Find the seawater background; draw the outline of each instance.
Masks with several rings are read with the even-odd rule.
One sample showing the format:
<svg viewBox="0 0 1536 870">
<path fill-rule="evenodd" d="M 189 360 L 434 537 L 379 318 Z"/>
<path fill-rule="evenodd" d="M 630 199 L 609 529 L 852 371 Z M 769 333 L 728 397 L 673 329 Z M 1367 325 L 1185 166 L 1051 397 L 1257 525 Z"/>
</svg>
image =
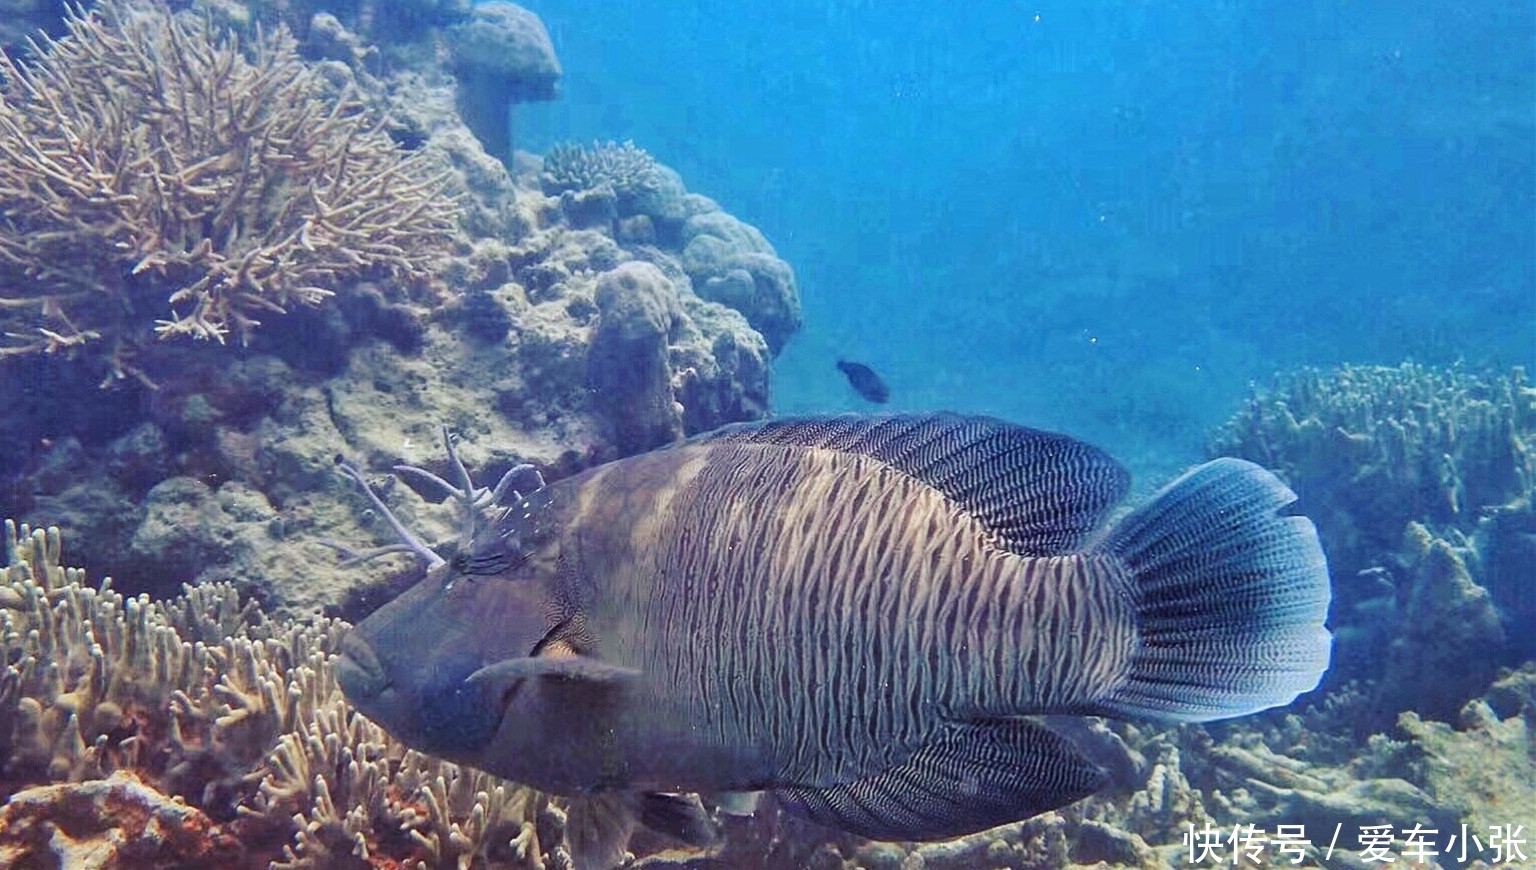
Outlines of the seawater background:
<svg viewBox="0 0 1536 870">
<path fill-rule="evenodd" d="M 633 140 L 679 171 L 689 186 L 762 229 L 798 273 L 807 325 L 777 363 L 776 406 L 780 413 L 861 408 L 832 365 L 838 353 L 873 364 L 893 385 L 893 408 L 958 408 L 1073 432 L 1101 443 L 1141 470 L 1165 470 L 1198 458 L 1203 434 L 1279 368 L 1341 362 L 1536 363 L 1536 7 L 1524 0 L 1405 5 L 1399 2 L 996 2 L 653 0 L 526 0 L 548 25 L 567 73 L 561 102 L 518 108 L 517 147 L 541 153 L 557 141 Z"/>
</svg>

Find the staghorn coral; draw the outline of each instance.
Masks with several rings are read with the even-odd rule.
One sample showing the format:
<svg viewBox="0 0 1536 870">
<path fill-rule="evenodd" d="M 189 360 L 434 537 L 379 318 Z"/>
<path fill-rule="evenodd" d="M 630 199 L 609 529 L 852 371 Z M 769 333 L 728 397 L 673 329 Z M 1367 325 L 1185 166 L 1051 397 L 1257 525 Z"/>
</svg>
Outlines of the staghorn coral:
<svg viewBox="0 0 1536 870">
<path fill-rule="evenodd" d="M 310 712 L 303 689 L 309 677 L 305 668 L 334 645 L 341 626 L 331 623 L 281 629 L 263 621 L 254 606 L 240 604 L 231 586 L 188 588 L 182 598 L 160 605 L 143 596 L 127 599 L 109 586 L 87 587 L 82 572 L 61 567 L 58 530 L 35 530 L 6 523 L 8 560 L 0 597 L 0 639 L 8 666 L 0 677 L 0 723 L 10 720 L 11 729 L 0 728 L 0 781 L 7 791 L 25 783 L 93 778 L 128 767 L 148 773 L 216 817 L 232 817 L 235 805 L 256 791 L 259 769 L 278 734 L 291 730 Z"/>
<path fill-rule="evenodd" d="M 72 11 L 63 38 L 45 39 L 27 63 L 0 54 L 0 271 L 0 324 L 10 341 L 6 356 L 86 350 L 105 358 L 113 376 L 145 375 L 133 358 L 152 344 L 152 336 L 247 340 L 262 316 L 322 303 L 354 278 L 378 273 L 420 282 L 455 230 L 457 207 L 421 161 L 401 153 L 355 92 L 331 93 L 318 69 L 302 62 L 286 28 L 260 38 L 247 50 L 232 36 L 220 36 L 209 19 L 172 14 L 158 5 L 109 0 L 92 12 Z"/>
<path fill-rule="evenodd" d="M 292 843 L 271 866 L 275 870 L 307 870 L 343 866 L 386 866 L 395 861 L 421 868 L 521 867 L 542 868 L 544 859 L 535 824 L 549 799 L 536 791 L 401 749 L 380 729 L 347 708 L 327 666 L 313 673 L 321 680 L 305 694 L 323 699 L 323 705 L 301 728 L 283 735 L 272 752 L 257 801 L 240 811 L 255 820 L 292 817 L 298 828 Z"/>
</svg>

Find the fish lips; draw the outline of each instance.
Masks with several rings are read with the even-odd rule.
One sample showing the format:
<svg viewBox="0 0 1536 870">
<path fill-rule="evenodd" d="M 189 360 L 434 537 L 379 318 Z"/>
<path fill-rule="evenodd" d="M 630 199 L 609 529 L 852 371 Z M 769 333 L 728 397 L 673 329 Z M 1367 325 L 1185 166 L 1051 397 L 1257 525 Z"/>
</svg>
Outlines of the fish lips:
<svg viewBox="0 0 1536 870">
<path fill-rule="evenodd" d="M 503 718 L 506 698 L 484 684 L 467 678 L 481 667 L 479 659 L 464 654 L 405 675 L 403 684 L 392 678 L 372 646 L 354 631 L 344 635 L 334 667 L 335 677 L 346 698 L 354 707 L 408 745 L 436 754 L 457 755 L 478 751 L 495 736 Z"/>
<path fill-rule="evenodd" d="M 344 635 L 340 644 L 340 655 L 335 663 L 335 677 L 344 694 L 353 705 L 362 708 L 383 694 L 392 684 L 382 664 L 370 645 L 359 636 L 355 630 Z"/>
</svg>

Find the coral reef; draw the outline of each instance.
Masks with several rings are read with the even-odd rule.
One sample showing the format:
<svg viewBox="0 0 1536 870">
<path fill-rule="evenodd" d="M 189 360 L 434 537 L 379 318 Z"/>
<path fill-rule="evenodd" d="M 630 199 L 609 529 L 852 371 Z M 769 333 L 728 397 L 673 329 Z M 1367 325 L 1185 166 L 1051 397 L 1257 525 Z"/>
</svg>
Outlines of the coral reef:
<svg viewBox="0 0 1536 870">
<path fill-rule="evenodd" d="M 512 109 L 514 104 L 558 99 L 562 69 L 546 27 L 534 12 L 504 0 L 476 3 L 465 0 L 292 0 L 194 0 L 194 6 L 205 10 L 215 22 L 249 36 L 264 28 L 286 27 L 298 36 L 305 58 L 340 62 L 360 77 L 376 76 L 384 80 L 422 76 L 434 86 L 446 87 L 472 134 L 498 164 L 512 160 Z"/>
<path fill-rule="evenodd" d="M 562 70 L 548 34 L 541 20 L 529 10 L 504 0 L 492 0 L 474 5 L 466 19 L 446 29 L 451 51 L 450 68 L 458 78 L 458 103 L 462 116 L 492 157 L 511 158 L 511 106 L 515 103 L 556 99 Z"/>
<path fill-rule="evenodd" d="M 1536 612 L 1536 527 L 1530 511 L 1536 489 L 1536 392 L 1520 369 L 1496 376 L 1407 364 L 1394 368 L 1345 366 L 1330 372 L 1306 370 L 1280 380 L 1270 392 L 1255 397 L 1211 440 L 1211 454 L 1241 456 L 1276 469 L 1300 494 L 1301 509 L 1316 520 L 1335 578 L 1334 624 L 1336 643 L 1330 686 L 1358 678 L 1374 682 L 1375 710 L 1358 728 L 1387 728 L 1402 709 L 1447 721 L 1485 685 L 1500 664 L 1513 664 L 1536 649 L 1524 626 Z M 1444 679 L 1423 680 L 1427 672 Z"/>
<path fill-rule="evenodd" d="M 430 294 L 412 295 L 372 272 L 332 284 L 332 303 L 267 319 L 240 344 L 151 342 L 123 364 L 153 376 L 154 390 L 128 378 L 115 391 L 87 394 L 99 376 L 83 361 L 32 352 L 0 361 L 0 439 L 14 448 L 0 453 L 0 510 L 60 526 L 78 542 L 76 556 L 90 570 L 112 570 L 124 589 L 170 597 L 182 583 L 230 582 L 274 611 L 301 615 L 341 604 L 365 577 L 338 567 L 318 539 L 366 540 L 381 533 L 332 471 L 331 459 L 342 452 L 376 468 L 415 460 L 443 422 L 463 434 L 463 454 L 476 473 L 491 474 L 528 460 L 554 476 L 683 435 L 768 413 L 772 348 L 752 320 L 765 320 L 749 296 L 716 303 L 700 296 L 683 256 L 688 221 L 734 227 L 720 257 L 751 256 L 773 280 L 771 297 L 796 313 L 774 333 L 781 343 L 799 320 L 792 273 L 755 230 L 727 215 L 652 158 L 658 186 L 621 218 L 611 189 L 545 194 L 541 161 L 524 154 L 509 168 L 488 155 L 458 115 L 453 77 L 431 62 L 374 75 L 356 31 L 327 31 L 362 53 L 316 63 L 284 55 L 296 77 L 322 84 L 380 123 L 358 131 L 399 142 L 461 208 L 455 247 L 432 267 Z M 209 20 L 244 29 L 273 19 L 275 6 L 225 3 L 179 26 L 205 32 Z M 390 505 L 411 518 L 428 503 L 408 486 L 394 486 Z M 664 313 L 660 330 L 643 324 L 648 307 Z M 610 218 L 587 222 L 581 210 L 595 205 Z M 335 13 L 354 27 L 360 11 L 344 6 Z M 384 563 L 379 576 L 410 570 L 404 563 Z M 630 287 L 645 289 L 644 304 L 625 298 Z M 287 183 L 303 187 L 306 179 L 292 167 Z"/>
<path fill-rule="evenodd" d="M 282 22 L 313 43 L 316 35 L 313 29 L 323 16 L 329 16 L 368 44 L 370 53 L 381 47 L 407 44 L 428 38 L 437 30 L 464 21 L 471 13 L 471 0 L 289 0 L 274 3 L 266 2 L 240 3 L 235 0 L 205 0 L 207 5 L 216 9 L 222 7 L 238 18 L 257 17 L 271 23 Z"/>
<path fill-rule="evenodd" d="M 530 790 L 404 750 L 346 706 L 333 677 L 333 650 L 345 625 L 331 621 L 284 625 L 270 620 L 224 585 L 196 588 L 164 604 L 84 585 L 82 572 L 62 567 L 60 534 L 6 523 L 7 561 L 0 588 L 0 796 L 0 863 L 7 867 L 72 866 L 71 856 L 90 853 L 96 867 L 460 867 L 569 865 L 556 807 Z"/>
<path fill-rule="evenodd" d="M 1408 522 L 1416 520 L 1435 528 L 1455 527 L 1470 534 L 1485 511 L 1514 503 L 1536 488 L 1536 392 L 1521 369 L 1483 376 L 1458 368 L 1445 369 L 1408 364 L 1396 367 L 1344 366 L 1328 372 L 1308 369 L 1281 378 L 1267 391 L 1252 398 L 1211 440 L 1207 453 L 1244 457 L 1278 471 L 1301 496 L 1329 546 L 1330 557 L 1347 576 L 1370 566 L 1378 554 L 1395 548 Z"/>
<path fill-rule="evenodd" d="M 160 6 L 110 0 L 92 12 L 68 15 L 66 36 L 46 42 L 37 57 L 24 64 L 0 54 L 5 91 L 0 103 L 0 188 L 4 201 L 0 253 L 7 288 L 0 306 L 9 354 L 90 352 L 108 361 L 111 376 L 145 375 L 151 335 L 247 340 L 262 316 L 322 303 L 351 278 L 377 274 L 420 283 L 454 231 L 455 207 L 423 162 L 402 153 L 352 93 L 331 93 L 326 81 L 298 58 L 293 38 L 281 28 L 246 51 L 202 18 L 172 15 Z"/>
</svg>

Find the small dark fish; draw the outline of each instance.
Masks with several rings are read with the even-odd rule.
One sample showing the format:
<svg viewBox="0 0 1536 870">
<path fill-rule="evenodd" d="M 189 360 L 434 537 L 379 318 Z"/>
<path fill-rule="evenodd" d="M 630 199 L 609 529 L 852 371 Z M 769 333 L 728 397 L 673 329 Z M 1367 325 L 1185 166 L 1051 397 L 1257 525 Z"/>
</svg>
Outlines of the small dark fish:
<svg viewBox="0 0 1536 870">
<path fill-rule="evenodd" d="M 669 448 L 613 462 L 538 489 L 484 523 L 456 558 L 436 564 L 420 584 L 358 624 L 344 639 L 336 675 L 352 704 L 409 746 L 559 794 L 603 796 L 635 825 L 640 823 L 698 843 L 712 838 L 708 818 L 682 794 L 770 791 L 788 813 L 878 840 L 950 839 L 1061 807 L 1096 791 L 1107 778 L 1066 733 L 1030 716 L 1088 715 L 1202 721 L 1246 715 L 1290 702 L 1316 686 L 1330 662 L 1328 571 L 1313 523 L 1289 510 L 1297 497 L 1271 473 L 1244 460 L 1220 459 L 1192 469 L 1137 509 L 1109 522 L 1130 478 L 1110 456 L 1080 441 L 983 417 L 934 414 L 788 419 L 728 427 Z M 616 860 L 624 844 L 606 843 L 589 866 Z"/>
<path fill-rule="evenodd" d="M 845 375 L 851 387 L 866 400 L 881 404 L 887 403 L 890 398 L 889 388 L 880 375 L 867 365 L 840 359 L 835 366 Z"/>
</svg>

